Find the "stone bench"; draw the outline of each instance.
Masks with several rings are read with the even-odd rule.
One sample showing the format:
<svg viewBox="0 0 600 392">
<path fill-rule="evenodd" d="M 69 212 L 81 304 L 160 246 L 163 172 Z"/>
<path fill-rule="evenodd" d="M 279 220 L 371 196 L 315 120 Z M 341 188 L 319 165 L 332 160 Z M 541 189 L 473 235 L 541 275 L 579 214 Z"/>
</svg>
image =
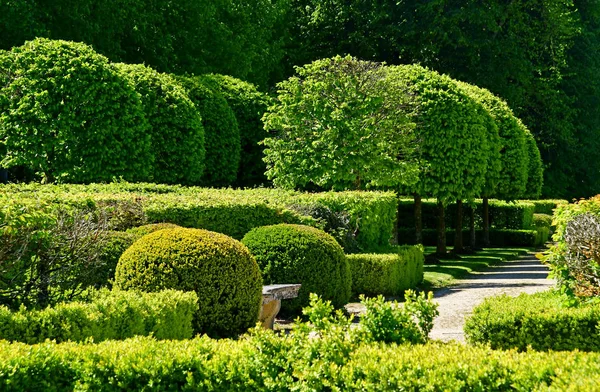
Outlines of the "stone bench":
<svg viewBox="0 0 600 392">
<path fill-rule="evenodd" d="M 281 307 L 281 300 L 286 299 L 297 298 L 301 284 L 277 284 L 275 285 L 271 285 L 263 286 L 262 296 L 263 300 L 259 318 L 259 319 L 264 329 L 273 329 L 274 321 Z"/>
</svg>

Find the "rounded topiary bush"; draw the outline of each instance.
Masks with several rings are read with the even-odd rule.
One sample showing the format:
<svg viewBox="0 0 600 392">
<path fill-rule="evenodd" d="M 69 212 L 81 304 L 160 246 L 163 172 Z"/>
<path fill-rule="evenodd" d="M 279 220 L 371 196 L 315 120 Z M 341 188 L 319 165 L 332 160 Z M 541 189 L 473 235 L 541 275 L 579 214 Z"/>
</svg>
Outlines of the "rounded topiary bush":
<svg viewBox="0 0 600 392">
<path fill-rule="evenodd" d="M 206 149 L 205 168 L 201 184 L 209 186 L 228 186 L 235 183 L 240 162 L 241 149 L 240 134 L 236 117 L 223 95 L 210 83 L 201 77 L 179 77 L 178 80 L 186 89 L 189 97 L 196 106 L 202 118 L 205 134 L 205 145 Z"/>
<path fill-rule="evenodd" d="M 246 247 L 239 242 L 225 235 L 200 229 L 175 228 L 156 231 L 143 237 L 134 243 L 120 258 L 115 275 L 115 287 L 127 290 L 136 289 L 148 292 L 154 292 L 166 289 L 173 289 L 197 292 L 199 299 L 199 309 L 194 319 L 195 331 L 215 337 L 230 336 L 242 333 L 257 322 L 262 300 L 262 279 L 256 262 Z"/>
<path fill-rule="evenodd" d="M 144 110 L 151 127 L 152 150 L 155 160 L 152 175 L 153 182 L 161 183 L 195 185 L 200 183 L 204 169 L 205 152 L 204 139 L 204 130 L 200 115 L 193 102 L 188 98 L 186 90 L 172 77 L 140 64 L 116 64 L 117 68 L 132 84 L 140 95 Z"/>
<path fill-rule="evenodd" d="M 153 223 L 132 228 L 127 230 L 127 233 L 140 237 L 160 230 L 167 229 L 181 228 L 181 226 L 171 223 Z"/>
<path fill-rule="evenodd" d="M 266 226 L 253 229 L 243 238 L 242 243 L 247 246 L 255 257 L 261 269 L 265 284 L 302 284 L 298 298 L 291 300 L 282 301 L 282 310 L 284 314 L 296 314 L 300 312 L 301 308 L 309 304 L 309 293 L 316 293 L 326 300 L 331 300 L 334 306 L 340 307 L 347 303 L 351 294 L 351 276 L 348 262 L 341 247 L 331 235 L 312 227 L 300 225 L 286 224 Z"/>
<path fill-rule="evenodd" d="M 76 182 L 80 183 L 110 181 L 117 177 L 132 181 L 148 180 L 153 163 L 153 156 L 150 151 L 150 136 L 140 97 L 131 85 L 106 58 L 85 44 L 45 39 L 35 39 L 0 55 L 0 138 L 6 149 L 6 154 L 0 165 L 6 167 L 23 166 L 34 170 L 47 182 Z"/>
</svg>

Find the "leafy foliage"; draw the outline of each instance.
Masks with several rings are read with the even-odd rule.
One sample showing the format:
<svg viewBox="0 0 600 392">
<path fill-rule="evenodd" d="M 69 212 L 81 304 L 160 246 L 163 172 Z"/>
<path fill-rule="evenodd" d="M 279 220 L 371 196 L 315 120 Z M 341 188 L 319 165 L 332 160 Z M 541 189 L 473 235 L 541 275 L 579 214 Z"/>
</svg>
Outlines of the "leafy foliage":
<svg viewBox="0 0 600 392">
<path fill-rule="evenodd" d="M 536 199 L 541 195 L 543 183 L 543 165 L 538 147 L 532 134 L 527 131 L 526 134 L 526 141 L 528 156 L 528 180 L 524 197 Z"/>
<path fill-rule="evenodd" d="M 214 336 L 233 336 L 243 332 L 254 325 L 257 321 L 261 303 L 262 279 L 256 262 L 246 247 L 237 241 L 222 234 L 199 229 L 176 228 L 160 230 L 145 236 L 134 243 L 120 258 L 115 275 L 115 287 L 127 290 L 135 289 L 150 292 L 172 289 L 197 292 L 199 299 L 199 307 L 194 316 L 193 326 L 195 333 L 204 333 Z"/>
<path fill-rule="evenodd" d="M 63 41 L 37 39 L 3 54 L 0 64 L 0 139 L 5 146 L 7 152 L 1 163 L 5 167 L 24 165 L 40 173 L 46 182 L 80 182 L 109 181 L 115 177 L 138 181 L 148 179 L 153 160 L 150 151 L 150 140 L 147 124 L 139 96 L 128 82 L 109 64 L 107 59 L 93 51 L 89 46 Z"/>
<path fill-rule="evenodd" d="M 221 93 L 217 90 L 215 86 L 208 83 L 201 77 L 179 77 L 178 80 L 186 89 L 189 97 L 195 105 L 201 116 L 205 133 L 205 143 L 206 153 L 204 174 L 202 180 L 203 185 L 218 187 L 231 185 L 235 182 L 239 167 L 241 150 L 239 129 L 234 113 Z"/>
<path fill-rule="evenodd" d="M 117 64 L 117 68 L 121 74 L 129 80 L 131 84 L 140 95 L 146 118 L 150 124 L 151 150 L 154 156 L 154 164 L 151 171 L 151 177 L 154 182 L 175 184 L 194 185 L 199 184 L 204 170 L 205 149 L 204 144 L 204 131 L 200 115 L 184 89 L 169 75 L 159 73 L 143 65 Z"/>
<path fill-rule="evenodd" d="M 413 126 L 408 116 L 408 91 L 404 91 L 386 79 L 387 69 L 382 64 L 358 60 L 353 57 L 336 57 L 320 60 L 296 69 L 296 76 L 278 84 L 278 97 L 263 118 L 266 130 L 273 134 L 264 141 L 267 176 L 276 186 L 284 188 L 305 188 L 316 187 L 338 190 L 372 187 L 396 187 L 401 184 L 411 184 L 415 174 L 413 166 L 409 164 L 411 133 Z"/>
<path fill-rule="evenodd" d="M 342 249 L 333 237 L 318 229 L 306 226 L 298 225 L 281 224 L 256 228 L 250 231 L 242 240 L 256 259 L 266 284 L 274 284 L 295 283 L 302 284 L 297 298 L 282 302 L 282 312 L 289 314 L 298 314 L 301 308 L 309 304 L 309 294 L 314 293 L 327 300 L 331 300 L 334 306 L 340 307 L 346 304 L 350 298 L 351 292 L 351 273 L 350 268 Z"/>
</svg>

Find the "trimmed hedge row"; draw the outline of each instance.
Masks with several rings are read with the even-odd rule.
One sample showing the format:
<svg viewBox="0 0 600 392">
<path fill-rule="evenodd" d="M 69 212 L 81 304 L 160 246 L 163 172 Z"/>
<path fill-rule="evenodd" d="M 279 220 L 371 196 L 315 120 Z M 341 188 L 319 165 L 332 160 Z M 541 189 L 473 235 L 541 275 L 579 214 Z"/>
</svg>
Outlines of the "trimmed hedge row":
<svg viewBox="0 0 600 392">
<path fill-rule="evenodd" d="M 540 246 L 547 242 L 550 236 L 549 228 L 542 227 L 535 230 L 490 230 L 490 245 L 496 247 L 513 246 L 536 247 Z M 414 228 L 398 228 L 398 239 L 399 243 L 410 244 L 415 244 L 415 232 Z M 423 244 L 427 246 L 435 246 L 437 242 L 437 231 L 434 229 L 423 229 Z M 454 243 L 455 230 L 447 229 L 446 232 L 447 244 L 452 246 Z M 466 245 L 470 240 L 470 232 L 464 229 L 463 234 L 463 240 Z M 483 230 L 477 230 L 476 235 L 477 239 L 483 239 Z"/>
<path fill-rule="evenodd" d="M 86 186 L 76 185 L 0 185 L 0 204 L 43 203 L 51 216 L 53 206 L 64 205 L 93 210 L 105 207 L 113 209 L 113 223 L 120 230 L 142 225 L 146 222 L 167 222 L 186 227 L 200 228 L 223 233 L 240 240 L 251 228 L 280 223 L 296 223 L 316 225 L 316 221 L 310 217 L 305 217 L 287 208 L 291 206 L 321 204 L 336 212 L 347 212 L 357 242 L 362 249 L 368 250 L 388 245 L 394 231 L 397 201 L 395 194 L 391 192 L 330 192 L 313 194 L 270 189 L 256 189 L 240 190 L 141 184 L 116 183 L 107 185 L 95 184 Z M 0 224 L 4 221 L 0 215 Z"/>
<path fill-rule="evenodd" d="M 505 295 L 486 299 L 484 303 L 475 308 L 473 314 L 467 321 L 464 329 L 468 341 L 472 343 L 487 343 L 494 349 L 514 349 L 525 350 L 530 347 L 536 350 L 565 350 L 600 351 L 600 303 L 590 304 L 581 304 L 577 306 L 568 308 L 563 303 L 563 298 L 553 292 L 544 292 L 532 295 L 522 294 L 516 298 L 509 297 Z"/>
<path fill-rule="evenodd" d="M 555 209 L 559 206 L 563 205 L 568 204 L 568 200 L 556 199 L 546 199 L 544 200 L 525 200 L 528 202 L 534 204 L 535 208 L 534 212 L 540 214 L 547 214 L 552 215 Z"/>
<path fill-rule="evenodd" d="M 130 338 L 137 335 L 147 336 L 151 335 L 158 339 L 188 339 L 192 337 L 192 318 L 198 306 L 198 298 L 195 293 L 170 290 L 154 293 L 103 290 L 94 294 L 90 303 L 78 302 L 65 303 L 42 310 L 29 310 L 22 308 L 15 313 L 0 305 L 0 339 L 23 342 L 30 344 L 42 342 L 47 339 L 59 341 L 83 341 L 89 338 L 98 341 Z"/>
<path fill-rule="evenodd" d="M 390 296 L 397 296 L 402 294 L 405 290 L 413 288 L 423 280 L 423 272 L 424 258 L 422 246 L 399 246 L 396 253 L 374 254 L 359 254 L 347 255 L 352 277 L 352 292 L 354 296 L 362 294 L 369 296 L 383 295 Z"/>
<path fill-rule="evenodd" d="M 566 352 L 541 353 L 537 352 L 494 351 L 487 348 L 465 346 L 458 344 L 397 345 L 369 344 L 340 352 L 321 346 L 329 341 L 320 338 L 307 339 L 303 345 L 313 345 L 315 350 L 311 355 L 298 358 L 301 348 L 280 342 L 271 334 L 259 340 L 212 340 L 204 337 L 186 341 L 160 341 L 140 337 L 121 342 L 113 341 L 87 345 L 73 343 L 57 344 L 49 342 L 33 346 L 17 343 L 0 342 L 0 389 L 7 391 L 39 390 L 48 391 L 76 390 L 81 391 L 183 390 L 248 391 L 305 390 L 379 391 L 416 390 L 464 391 L 468 390 L 521 391 L 544 390 L 558 391 L 567 390 L 594 391 L 600 383 L 600 355 L 596 353 Z"/>
<path fill-rule="evenodd" d="M 533 222 L 533 216 L 535 209 L 535 205 L 529 201 L 525 201 L 507 202 L 499 200 L 490 200 L 489 205 L 489 210 L 490 228 L 495 229 L 505 229 L 524 230 L 531 229 Z M 398 227 L 414 228 L 415 224 L 414 217 L 414 199 L 400 199 L 398 210 Z M 437 201 L 432 199 L 427 199 L 422 201 L 422 213 L 423 227 L 426 229 L 435 229 L 437 226 Z M 455 227 L 456 209 L 456 204 L 449 204 L 445 213 L 447 227 Z M 482 200 L 475 200 L 476 228 L 482 228 L 482 217 L 483 213 Z M 464 207 L 465 213 L 464 224 L 464 228 L 468 229 L 469 221 L 466 215 L 470 207 L 468 205 Z"/>
</svg>

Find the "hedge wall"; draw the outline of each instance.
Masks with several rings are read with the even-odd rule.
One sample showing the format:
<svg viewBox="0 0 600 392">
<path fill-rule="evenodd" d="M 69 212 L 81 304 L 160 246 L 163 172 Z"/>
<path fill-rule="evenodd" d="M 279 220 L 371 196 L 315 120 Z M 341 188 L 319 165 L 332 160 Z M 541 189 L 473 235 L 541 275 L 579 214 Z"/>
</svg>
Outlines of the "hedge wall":
<svg viewBox="0 0 600 392">
<path fill-rule="evenodd" d="M 352 275 L 352 293 L 356 296 L 362 294 L 369 296 L 383 295 L 390 296 L 397 296 L 403 294 L 405 290 L 413 288 L 423 281 L 423 266 L 424 262 L 423 246 L 399 246 L 394 253 L 378 254 L 357 254 L 347 255 Z"/>
<path fill-rule="evenodd" d="M 82 341 L 91 338 L 96 341 L 123 339 L 138 335 L 147 336 L 151 335 L 158 339 L 188 339 L 192 337 L 192 317 L 198 305 L 198 298 L 196 294 L 170 290 L 154 293 L 146 293 L 103 290 L 95 294 L 90 303 L 76 302 L 65 303 L 42 310 L 29 310 L 22 308 L 16 312 L 12 312 L 8 308 L 0 306 L 0 339 L 24 342 L 30 344 L 42 342 L 48 339 L 59 342 L 68 341 Z"/>
<path fill-rule="evenodd" d="M 0 389 L 7 391 L 39 390 L 48 391 L 76 390 L 81 391 L 186 390 L 255 391 L 307 390 L 380 391 L 416 390 L 449 391 L 496 391 L 569 390 L 594 391 L 600 383 L 600 355 L 596 353 L 568 352 L 535 352 L 495 351 L 488 348 L 466 346 L 459 344 L 396 345 L 368 344 L 346 350 L 345 341 L 338 342 L 345 350 L 339 352 L 324 344 L 334 342 L 320 338 L 307 339 L 298 346 L 295 341 L 283 342 L 271 333 L 253 340 L 213 340 L 203 337 L 182 341 L 157 341 L 151 338 L 140 337 L 124 341 L 111 341 L 98 344 L 56 343 L 48 342 L 36 346 L 0 341 Z M 314 349 L 310 355 L 301 356 L 308 348 Z"/>
<path fill-rule="evenodd" d="M 512 349 L 527 350 L 528 346 L 536 350 L 565 350 L 600 351 L 600 303 L 590 304 L 583 304 L 573 307 L 567 307 L 563 304 L 564 298 L 553 292 L 545 292 L 532 295 L 522 294 L 516 298 L 505 296 L 488 298 L 480 305 L 475 308 L 472 316 L 467 320 L 464 330 L 469 343 L 487 343 L 494 349 Z"/>
<path fill-rule="evenodd" d="M 490 230 L 490 245 L 496 247 L 512 246 L 535 247 L 541 246 L 549 240 L 550 235 L 548 227 L 542 227 L 534 230 L 513 230 L 515 229 L 500 230 L 494 229 Z M 414 244 L 415 240 L 415 232 L 414 228 L 398 228 L 398 242 L 402 244 Z M 437 237 L 437 231 L 434 229 L 423 229 L 423 244 L 427 246 L 432 246 L 436 245 Z M 455 231 L 451 229 L 446 229 L 447 240 L 447 244 L 451 246 L 454 244 L 454 239 Z M 463 239 L 464 243 L 469 243 L 470 239 L 470 232 L 463 230 Z M 483 237 L 483 230 L 476 230 L 476 238 L 480 241 Z"/>
</svg>

